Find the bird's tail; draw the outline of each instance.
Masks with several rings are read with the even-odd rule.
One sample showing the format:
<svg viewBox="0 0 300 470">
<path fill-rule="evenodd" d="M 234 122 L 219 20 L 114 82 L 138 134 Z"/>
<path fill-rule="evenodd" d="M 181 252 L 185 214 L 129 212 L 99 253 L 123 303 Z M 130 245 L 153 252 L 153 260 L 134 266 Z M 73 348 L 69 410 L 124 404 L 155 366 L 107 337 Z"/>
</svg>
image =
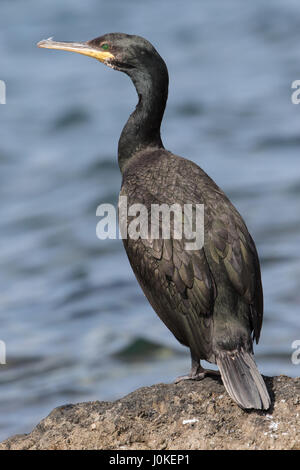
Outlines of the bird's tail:
<svg viewBox="0 0 300 470">
<path fill-rule="evenodd" d="M 258 370 L 252 354 L 242 350 L 234 353 L 224 352 L 220 353 L 217 359 L 217 364 L 219 368 L 224 385 L 228 393 L 237 403 L 241 408 L 248 409 L 252 408 L 257 409 L 262 409 L 266 410 L 270 407 L 271 401 L 264 381 Z"/>
</svg>

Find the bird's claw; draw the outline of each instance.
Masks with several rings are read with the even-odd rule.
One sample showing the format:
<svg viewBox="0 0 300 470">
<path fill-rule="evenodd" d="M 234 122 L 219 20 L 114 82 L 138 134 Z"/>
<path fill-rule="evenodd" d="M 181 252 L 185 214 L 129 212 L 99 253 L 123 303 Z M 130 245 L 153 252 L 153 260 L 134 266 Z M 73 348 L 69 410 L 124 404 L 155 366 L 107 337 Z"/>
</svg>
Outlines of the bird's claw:
<svg viewBox="0 0 300 470">
<path fill-rule="evenodd" d="M 220 374 L 220 372 L 216 370 L 204 369 L 201 368 L 201 370 L 196 372 L 191 372 L 190 374 L 177 377 L 174 382 L 175 384 L 187 380 L 202 380 L 207 376 L 211 375 L 215 375 L 219 376 Z"/>
</svg>

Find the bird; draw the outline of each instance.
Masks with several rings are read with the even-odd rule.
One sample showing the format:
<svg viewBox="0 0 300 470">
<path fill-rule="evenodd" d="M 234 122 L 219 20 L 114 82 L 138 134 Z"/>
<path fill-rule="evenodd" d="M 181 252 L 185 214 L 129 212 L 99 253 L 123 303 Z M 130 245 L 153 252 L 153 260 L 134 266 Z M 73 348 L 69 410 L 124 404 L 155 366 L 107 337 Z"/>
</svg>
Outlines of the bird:
<svg viewBox="0 0 300 470">
<path fill-rule="evenodd" d="M 94 58 L 111 68 L 128 74 L 136 89 L 138 102 L 123 129 L 118 144 L 118 162 L 122 177 L 120 196 L 125 197 L 128 205 L 141 204 L 151 212 L 153 205 L 179 205 L 183 211 L 184 204 L 204 207 L 203 244 L 196 249 L 187 249 L 185 237 L 174 237 L 174 219 L 170 237 L 163 237 L 160 230 L 157 238 L 148 233 L 146 237 L 123 237 L 123 243 L 132 269 L 146 297 L 158 316 L 179 342 L 190 349 L 191 367 L 189 374 L 178 378 L 175 382 L 186 380 L 200 380 L 211 374 L 220 373 L 224 385 L 230 397 L 243 409 L 268 410 L 271 402 L 265 382 L 258 370 L 254 357 L 253 342 L 259 340 L 263 318 L 263 293 L 259 260 L 255 244 L 242 217 L 221 188 L 195 162 L 172 153 L 164 147 L 161 136 L 161 125 L 168 97 L 169 77 L 166 63 L 152 44 L 141 36 L 122 33 L 109 33 L 85 42 L 59 42 L 49 38 L 36 44 L 41 48 L 71 51 Z M 200 365 L 203 359 L 218 366 L 219 371 L 205 369 Z"/>
</svg>

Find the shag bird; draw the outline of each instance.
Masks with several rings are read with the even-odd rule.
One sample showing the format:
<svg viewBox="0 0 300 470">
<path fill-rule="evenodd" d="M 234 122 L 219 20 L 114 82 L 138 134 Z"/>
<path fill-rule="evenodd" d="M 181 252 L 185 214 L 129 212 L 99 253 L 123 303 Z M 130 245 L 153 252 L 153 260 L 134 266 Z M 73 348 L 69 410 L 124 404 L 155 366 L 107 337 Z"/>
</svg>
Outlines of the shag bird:
<svg viewBox="0 0 300 470">
<path fill-rule="evenodd" d="M 176 238 L 173 231 L 170 240 L 159 232 L 159 237 L 129 237 L 123 240 L 126 252 L 135 275 L 152 307 L 179 342 L 190 349 L 192 364 L 191 373 L 178 379 L 200 379 L 213 372 L 201 368 L 200 359 L 217 364 L 227 392 L 241 408 L 268 409 L 270 405 L 270 398 L 264 382 L 255 363 L 253 353 L 253 339 L 258 343 L 263 317 L 263 296 L 259 261 L 255 245 L 241 216 L 224 193 L 202 169 L 191 161 L 174 154 L 164 148 L 161 138 L 160 129 L 168 94 L 168 71 L 164 61 L 151 43 L 139 36 L 119 33 L 111 33 L 83 43 L 56 42 L 50 39 L 39 42 L 38 47 L 71 51 L 92 57 L 112 68 L 128 75 L 134 83 L 138 96 L 138 104 L 128 120 L 121 134 L 118 147 L 118 160 L 122 178 L 120 195 L 127 197 L 128 206 L 139 203 L 150 211 L 153 204 L 179 204 L 182 208 L 186 204 L 204 204 L 204 245 L 195 250 L 186 249 L 185 239 Z"/>
</svg>

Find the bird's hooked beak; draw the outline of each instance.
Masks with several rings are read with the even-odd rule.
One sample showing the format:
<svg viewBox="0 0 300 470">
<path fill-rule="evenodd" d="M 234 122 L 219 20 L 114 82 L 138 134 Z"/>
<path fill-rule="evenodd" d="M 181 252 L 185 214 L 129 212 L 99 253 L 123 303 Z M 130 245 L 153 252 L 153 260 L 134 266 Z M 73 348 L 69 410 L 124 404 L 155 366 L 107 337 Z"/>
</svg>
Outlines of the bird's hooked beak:
<svg viewBox="0 0 300 470">
<path fill-rule="evenodd" d="M 115 58 L 114 55 L 107 51 L 103 51 L 91 46 L 87 43 L 83 42 L 61 42 L 53 41 L 51 37 L 50 39 L 42 40 L 36 45 L 41 48 L 55 49 L 59 50 L 70 51 L 78 53 L 92 57 L 104 63 L 106 63 Z"/>
</svg>

